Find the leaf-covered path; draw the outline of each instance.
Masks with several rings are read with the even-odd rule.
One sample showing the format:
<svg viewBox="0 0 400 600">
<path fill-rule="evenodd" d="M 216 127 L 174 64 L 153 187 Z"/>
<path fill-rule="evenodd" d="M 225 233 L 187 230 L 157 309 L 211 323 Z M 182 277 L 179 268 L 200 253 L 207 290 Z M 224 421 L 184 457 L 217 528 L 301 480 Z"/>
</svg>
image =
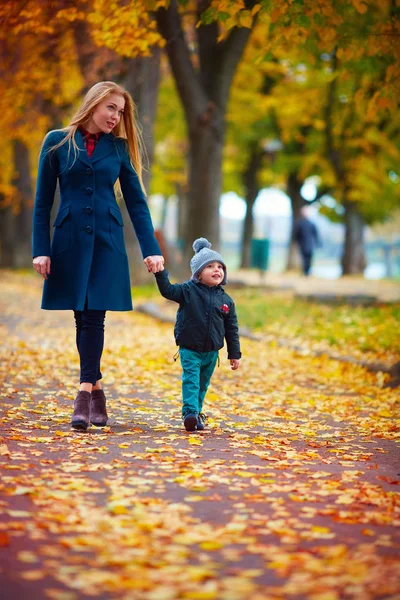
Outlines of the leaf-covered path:
<svg viewBox="0 0 400 600">
<path fill-rule="evenodd" d="M 106 348 L 102 362 L 111 420 L 105 430 L 90 428 L 86 434 L 71 431 L 69 423 L 78 374 L 72 313 L 40 311 L 40 282 L 32 277 L 3 274 L 1 289 L 0 324 L 1 345 L 0 512 L 0 580 L 2 600 L 38 599 L 77 600 L 83 598 L 157 600 L 281 600 L 398 599 L 400 579 L 399 538 L 400 513 L 396 405 L 398 390 L 382 389 L 380 377 L 353 365 L 297 355 L 288 349 L 244 340 L 241 370 L 231 373 L 225 351 L 220 352 L 221 364 L 212 381 L 205 408 L 209 418 L 205 433 L 185 433 L 180 418 L 180 365 L 172 360 L 175 349 L 171 327 L 134 313 L 107 313 Z"/>
</svg>

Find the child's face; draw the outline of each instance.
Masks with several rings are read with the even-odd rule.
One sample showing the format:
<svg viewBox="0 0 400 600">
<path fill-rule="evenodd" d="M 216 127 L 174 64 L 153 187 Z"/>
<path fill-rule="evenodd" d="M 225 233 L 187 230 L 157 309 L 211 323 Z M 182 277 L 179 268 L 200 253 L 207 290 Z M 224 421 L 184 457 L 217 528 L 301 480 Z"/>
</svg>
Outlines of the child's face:
<svg viewBox="0 0 400 600">
<path fill-rule="evenodd" d="M 205 266 L 199 275 L 198 278 L 202 283 L 211 287 L 216 286 L 220 284 L 224 278 L 224 270 L 222 264 L 218 262 L 211 262 Z"/>
</svg>

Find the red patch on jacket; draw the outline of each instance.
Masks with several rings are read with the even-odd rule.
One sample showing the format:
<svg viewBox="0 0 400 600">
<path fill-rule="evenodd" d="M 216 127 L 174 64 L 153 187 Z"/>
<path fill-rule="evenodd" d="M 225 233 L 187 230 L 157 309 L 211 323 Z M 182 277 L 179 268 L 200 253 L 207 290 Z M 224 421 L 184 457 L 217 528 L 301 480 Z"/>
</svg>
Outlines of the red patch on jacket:
<svg viewBox="0 0 400 600">
<path fill-rule="evenodd" d="M 223 304 L 220 308 L 220 310 L 221 310 L 226 313 L 229 313 L 229 308 L 227 304 Z"/>
</svg>

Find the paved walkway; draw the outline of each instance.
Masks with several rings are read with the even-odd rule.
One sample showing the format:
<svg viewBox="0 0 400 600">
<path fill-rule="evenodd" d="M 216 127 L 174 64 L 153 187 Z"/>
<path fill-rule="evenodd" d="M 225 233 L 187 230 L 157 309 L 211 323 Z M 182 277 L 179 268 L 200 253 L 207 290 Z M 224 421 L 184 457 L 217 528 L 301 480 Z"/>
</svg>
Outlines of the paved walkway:
<svg viewBox="0 0 400 600">
<path fill-rule="evenodd" d="M 256 270 L 239 270 L 230 275 L 230 283 L 242 283 L 249 285 L 269 287 L 274 290 L 290 290 L 301 297 L 320 296 L 326 301 L 330 297 L 332 301 L 342 299 L 355 300 L 369 302 L 400 302 L 400 280 L 369 280 L 359 276 L 348 276 L 336 279 L 324 279 L 311 276 L 305 277 L 297 273 L 274 273 L 268 272 L 262 273 Z"/>
<path fill-rule="evenodd" d="M 175 351 L 171 326 L 134 313 L 109 313 L 103 365 L 110 417 L 109 426 L 102 430 L 91 428 L 85 435 L 70 430 L 69 423 L 78 374 L 71 312 L 39 311 L 40 285 L 37 278 L 9 276 L 2 279 L 0 314 L 1 358 L 0 366 L 1 412 L 0 437 L 0 582 L 2 600 L 38 599 L 75 600 L 90 598 L 136 600 L 341 600 L 398 599 L 400 572 L 398 528 L 400 524 L 399 481 L 400 464 L 396 463 L 396 391 L 382 388 L 378 377 L 358 367 L 318 358 L 299 356 L 287 349 L 243 340 L 244 359 L 240 371 L 230 372 L 224 350 L 205 405 L 209 420 L 205 433 L 186 434 L 180 419 L 180 367 L 172 358 Z"/>
</svg>

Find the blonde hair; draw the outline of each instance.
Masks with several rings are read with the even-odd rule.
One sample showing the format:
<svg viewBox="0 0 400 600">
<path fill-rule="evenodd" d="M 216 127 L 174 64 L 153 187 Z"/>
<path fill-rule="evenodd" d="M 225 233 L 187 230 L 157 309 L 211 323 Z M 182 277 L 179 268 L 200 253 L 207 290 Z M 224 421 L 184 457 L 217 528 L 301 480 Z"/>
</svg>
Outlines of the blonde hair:
<svg viewBox="0 0 400 600">
<path fill-rule="evenodd" d="M 68 142 L 68 151 L 74 150 L 74 161 L 76 160 L 79 150 L 75 140 L 75 134 L 77 129 L 85 124 L 90 118 L 91 114 L 100 102 L 107 98 L 111 93 L 116 93 L 124 97 L 125 101 L 124 111 L 118 125 L 113 129 L 112 134 L 127 141 L 128 151 L 131 163 L 136 172 L 144 194 L 146 193 L 142 177 L 143 167 L 143 161 L 142 157 L 145 153 L 144 145 L 136 116 L 136 107 L 130 93 L 121 86 L 111 81 L 104 81 L 96 84 L 89 89 L 85 96 L 81 105 L 71 120 L 68 126 L 63 129 L 67 134 L 61 142 L 49 149 L 49 151 L 53 151 Z"/>
</svg>

